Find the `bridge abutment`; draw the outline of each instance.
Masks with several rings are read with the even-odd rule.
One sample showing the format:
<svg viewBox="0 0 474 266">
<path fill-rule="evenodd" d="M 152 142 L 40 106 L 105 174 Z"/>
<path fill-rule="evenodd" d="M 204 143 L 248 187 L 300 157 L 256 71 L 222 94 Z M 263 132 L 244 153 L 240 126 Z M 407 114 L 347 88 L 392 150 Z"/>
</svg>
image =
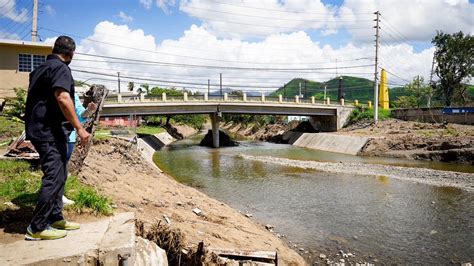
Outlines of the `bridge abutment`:
<svg viewBox="0 0 474 266">
<path fill-rule="evenodd" d="M 212 129 L 213 148 L 219 148 L 219 126 L 220 118 L 218 113 L 217 112 L 216 113 L 212 113 L 210 114 Z"/>
<path fill-rule="evenodd" d="M 310 117 L 310 122 L 314 129 L 323 132 L 334 132 L 339 130 L 344 127 L 347 123 L 350 115 L 353 109 L 351 108 L 338 107 L 336 116 L 318 115 L 314 115 Z"/>
</svg>

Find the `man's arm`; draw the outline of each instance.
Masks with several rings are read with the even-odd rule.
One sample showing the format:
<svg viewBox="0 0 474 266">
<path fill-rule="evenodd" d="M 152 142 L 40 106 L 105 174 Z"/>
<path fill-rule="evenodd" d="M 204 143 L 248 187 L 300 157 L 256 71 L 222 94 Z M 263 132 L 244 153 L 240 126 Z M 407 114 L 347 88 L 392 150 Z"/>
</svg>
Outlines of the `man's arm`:
<svg viewBox="0 0 474 266">
<path fill-rule="evenodd" d="M 90 138 L 90 134 L 83 128 L 75 112 L 74 104 L 69 94 L 66 90 L 59 88 L 55 89 L 55 97 L 61 110 L 66 118 L 76 130 L 78 135 L 81 140 L 81 144 L 84 144 L 88 142 Z"/>
</svg>

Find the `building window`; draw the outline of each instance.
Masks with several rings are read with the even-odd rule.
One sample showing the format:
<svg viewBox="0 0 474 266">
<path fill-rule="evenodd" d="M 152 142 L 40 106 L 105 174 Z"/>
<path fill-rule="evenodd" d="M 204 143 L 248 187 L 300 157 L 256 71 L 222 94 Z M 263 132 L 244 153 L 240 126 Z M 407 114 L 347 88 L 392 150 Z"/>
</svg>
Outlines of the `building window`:
<svg viewBox="0 0 474 266">
<path fill-rule="evenodd" d="M 42 55 L 23 54 L 19 54 L 18 59 L 18 70 L 21 72 L 30 72 L 40 65 L 46 60 L 46 56 Z"/>
</svg>

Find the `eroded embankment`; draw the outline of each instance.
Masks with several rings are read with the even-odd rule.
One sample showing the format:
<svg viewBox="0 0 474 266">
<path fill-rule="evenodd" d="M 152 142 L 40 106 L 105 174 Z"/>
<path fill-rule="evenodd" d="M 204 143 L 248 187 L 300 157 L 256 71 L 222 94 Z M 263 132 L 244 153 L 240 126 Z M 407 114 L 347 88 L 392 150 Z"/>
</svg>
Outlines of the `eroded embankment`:
<svg viewBox="0 0 474 266">
<path fill-rule="evenodd" d="M 438 186 L 449 186 L 458 188 L 473 192 L 474 190 L 474 174 L 470 173 L 465 173 L 445 171 L 421 168 L 415 168 L 373 164 L 359 163 L 346 163 L 342 162 L 336 163 L 325 162 L 305 161 L 287 159 L 268 156 L 239 155 L 244 159 L 264 162 L 315 170 L 336 173 L 381 176 L 420 183 Z"/>
<path fill-rule="evenodd" d="M 206 247 L 223 248 L 233 248 L 251 250 L 277 250 L 279 262 L 286 265 L 304 265 L 305 263 L 302 257 L 288 247 L 284 242 L 268 231 L 261 225 L 250 219 L 223 203 L 213 199 L 193 188 L 184 185 L 161 173 L 144 161 L 136 150 L 135 146 L 122 140 L 110 139 L 95 144 L 90 151 L 80 175 L 84 182 L 94 185 L 112 198 L 117 205 L 119 211 L 134 211 L 138 218 L 150 222 L 158 219 L 167 224 L 165 214 L 170 222 L 170 226 L 179 229 L 183 234 L 189 247 L 195 249 L 199 242 L 203 241 Z M 197 215 L 192 211 L 198 207 L 204 215 Z"/>
</svg>

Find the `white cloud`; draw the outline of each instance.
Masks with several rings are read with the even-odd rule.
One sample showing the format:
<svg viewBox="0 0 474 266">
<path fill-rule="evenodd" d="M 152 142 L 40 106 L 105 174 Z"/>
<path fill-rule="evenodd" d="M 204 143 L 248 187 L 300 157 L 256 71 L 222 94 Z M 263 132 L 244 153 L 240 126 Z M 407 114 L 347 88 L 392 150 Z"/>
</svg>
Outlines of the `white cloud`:
<svg viewBox="0 0 474 266">
<path fill-rule="evenodd" d="M 15 22 L 19 23 L 23 23 L 29 20 L 28 10 L 26 8 L 22 8 L 18 12 L 16 5 L 16 1 L 8 0 L 0 0 L 0 18 L 3 17 L 7 18 L 14 21 Z"/>
<path fill-rule="evenodd" d="M 0 39 L 12 39 L 19 40 L 20 38 L 20 36 L 14 33 L 9 33 L 2 30 L 0 30 Z"/>
<path fill-rule="evenodd" d="M 140 0 L 140 4 L 144 6 L 146 9 L 150 9 L 152 6 L 152 2 L 154 1 L 150 0 Z"/>
<path fill-rule="evenodd" d="M 156 0 L 156 5 L 164 11 L 165 13 L 169 13 L 169 7 L 171 7 L 175 5 L 176 4 L 176 0 Z"/>
<path fill-rule="evenodd" d="M 133 17 L 131 16 L 129 16 L 122 11 L 120 11 L 118 15 L 121 18 L 122 22 L 126 23 L 131 22 L 133 21 Z"/>
<path fill-rule="evenodd" d="M 46 13 L 51 16 L 55 15 L 56 14 L 56 10 L 50 5 L 46 5 L 45 8 Z"/>
<path fill-rule="evenodd" d="M 180 88 L 185 87 L 189 89 L 196 88 L 206 89 L 207 80 L 211 79 L 211 84 L 218 84 L 219 73 L 223 73 L 224 87 L 231 84 L 248 85 L 243 91 L 262 91 L 267 92 L 271 89 L 261 88 L 271 86 L 273 91 L 293 78 L 300 77 L 318 81 L 325 81 L 336 76 L 336 59 L 339 75 L 349 75 L 373 79 L 374 66 L 355 68 L 344 68 L 350 66 L 373 64 L 374 49 L 373 44 L 349 44 L 336 48 L 313 41 L 305 32 L 301 31 L 288 34 L 273 34 L 258 42 L 250 42 L 237 39 L 219 39 L 205 27 L 193 25 L 177 40 L 168 39 L 157 44 L 154 37 L 139 29 L 132 29 L 125 25 L 117 25 L 111 22 L 103 21 L 96 26 L 93 35 L 88 38 L 96 41 L 84 39 L 79 43 L 77 52 L 123 58 L 179 64 L 208 65 L 229 67 L 260 68 L 332 68 L 328 70 L 281 72 L 273 72 L 249 69 L 245 70 L 163 66 L 151 64 L 140 65 L 133 62 L 127 64 L 113 63 L 111 59 L 89 57 L 77 54 L 71 66 L 73 70 L 84 70 L 109 74 L 108 78 L 74 71 L 75 78 L 83 80 L 93 78 L 92 82 L 103 83 L 111 89 L 116 89 L 116 74 L 120 71 L 122 78 L 122 88 L 126 87 L 127 82 L 132 80 L 124 77 L 145 77 L 157 80 L 185 81 L 205 85 L 170 83 L 152 81 L 134 80 L 137 87 L 141 83 L 148 83 L 152 85 L 173 85 Z M 408 44 L 388 45 L 383 45 L 380 52 L 381 66 L 400 76 L 402 79 L 389 74 L 389 81 L 393 84 L 403 84 L 417 74 L 427 77 L 430 70 L 433 48 L 418 53 Z M 81 59 L 93 59 L 94 61 L 81 61 Z M 110 81 L 100 80 L 96 78 L 109 79 Z M 210 89 L 217 89 L 216 85 Z"/>
</svg>

